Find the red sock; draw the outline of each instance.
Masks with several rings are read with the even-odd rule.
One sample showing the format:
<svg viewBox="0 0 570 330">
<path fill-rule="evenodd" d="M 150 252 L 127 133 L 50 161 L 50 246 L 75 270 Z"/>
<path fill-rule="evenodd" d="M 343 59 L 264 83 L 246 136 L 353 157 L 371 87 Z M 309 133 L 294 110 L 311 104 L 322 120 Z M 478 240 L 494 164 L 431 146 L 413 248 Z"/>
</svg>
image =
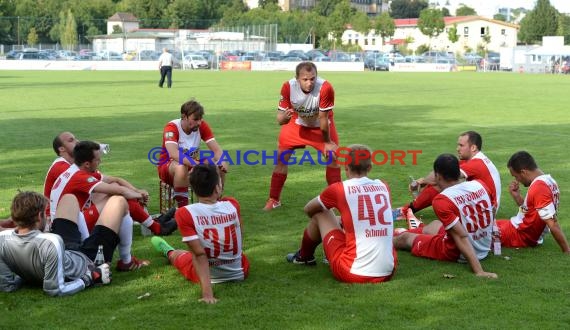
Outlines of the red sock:
<svg viewBox="0 0 570 330">
<path fill-rule="evenodd" d="M 153 221 L 152 225 L 148 228 L 152 231 L 153 234 L 157 235 L 161 233 L 161 228 L 160 224 L 156 221 Z"/>
<path fill-rule="evenodd" d="M 427 185 L 420 193 L 410 205 L 414 213 L 415 212 L 416 212 L 423 209 L 428 207 L 432 205 L 432 200 L 440 193 L 431 185 Z"/>
<path fill-rule="evenodd" d="M 188 187 L 174 187 L 174 199 L 175 199 L 177 203 L 177 207 L 183 207 L 187 205 L 188 205 Z"/>
<path fill-rule="evenodd" d="M 330 185 L 337 182 L 341 182 L 341 171 L 340 167 L 336 168 L 331 167 L 327 166 L 326 169 L 326 178 L 328 185 Z"/>
<path fill-rule="evenodd" d="M 317 247 L 321 242 L 321 240 L 315 241 L 310 237 L 307 231 L 307 229 L 304 230 L 299 256 L 302 258 L 310 257 L 314 256 L 314 253 Z"/>
<path fill-rule="evenodd" d="M 137 222 L 141 223 L 148 219 L 150 215 L 145 211 L 144 207 L 140 204 L 138 200 L 134 199 L 129 199 L 128 202 L 129 208 L 129 212 L 133 220 Z"/>
<path fill-rule="evenodd" d="M 277 201 L 281 200 L 280 199 L 280 195 L 284 185 L 287 178 L 287 174 L 273 172 L 271 180 L 270 190 L 269 197 Z"/>
</svg>

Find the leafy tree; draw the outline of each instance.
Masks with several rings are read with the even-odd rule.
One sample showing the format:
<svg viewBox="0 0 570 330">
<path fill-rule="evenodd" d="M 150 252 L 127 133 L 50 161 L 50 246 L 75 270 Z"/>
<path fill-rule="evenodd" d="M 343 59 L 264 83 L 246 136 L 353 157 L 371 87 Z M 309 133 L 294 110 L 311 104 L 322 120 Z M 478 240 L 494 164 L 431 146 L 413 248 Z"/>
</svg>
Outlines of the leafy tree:
<svg viewBox="0 0 570 330">
<path fill-rule="evenodd" d="M 13 33 L 14 27 L 13 21 L 7 17 L 14 17 L 15 6 L 13 1 L 8 1 L 0 0 L 0 44 L 7 44 L 14 43 L 16 33 Z"/>
<path fill-rule="evenodd" d="M 74 49 L 77 44 L 77 25 L 74 16 L 69 8 L 65 17 L 65 22 L 62 35 L 61 34 L 60 40 L 62 47 L 69 50 Z"/>
<path fill-rule="evenodd" d="M 424 0 L 393 0 L 390 5 L 390 9 L 391 15 L 394 19 L 401 18 L 417 18 L 420 16 L 420 12 L 428 7 L 428 2 Z"/>
<path fill-rule="evenodd" d="M 498 13 L 494 15 L 493 18 L 495 20 L 506 22 L 507 21 L 507 17 L 505 15 Z"/>
<path fill-rule="evenodd" d="M 344 0 L 320 0 L 314 8 L 313 10 L 325 17 L 329 17 L 333 12 L 338 4 L 342 2 Z"/>
<path fill-rule="evenodd" d="M 395 23 L 394 21 L 387 12 L 384 12 L 380 15 L 379 15 L 375 22 L 374 27 L 376 34 L 380 35 L 382 40 L 382 44 L 384 44 L 385 39 L 393 36 L 395 32 Z"/>
<path fill-rule="evenodd" d="M 117 24 L 112 26 L 112 34 L 122 34 L 124 32 L 120 25 Z"/>
<path fill-rule="evenodd" d="M 559 22 L 560 28 L 558 29 L 560 29 L 562 33 L 557 35 L 562 35 L 564 36 L 565 44 L 569 44 L 570 42 L 570 16 L 564 15 L 560 15 L 559 19 L 560 23 Z"/>
<path fill-rule="evenodd" d="M 353 9 L 353 14 L 350 21 L 354 30 L 360 32 L 364 34 L 368 34 L 371 28 L 371 22 L 367 15 L 364 12 L 360 11 L 354 11 Z"/>
<path fill-rule="evenodd" d="M 474 9 L 463 4 L 462 6 L 456 9 L 456 16 L 474 16 L 478 15 L 476 11 Z"/>
<path fill-rule="evenodd" d="M 42 0 L 40 6 L 37 0 L 19 0 L 15 2 L 15 7 L 14 16 L 19 16 L 19 32 L 20 38 L 27 35 L 30 29 L 34 27 L 39 37 L 40 42 L 49 40 L 50 32 L 54 24 L 58 22 L 58 14 L 65 8 L 66 2 L 59 0 Z"/>
<path fill-rule="evenodd" d="M 333 11 L 327 21 L 330 33 L 340 46 L 341 43 L 341 38 L 345 30 L 345 25 L 351 21 L 352 11 L 348 0 L 343 0 L 338 4 L 336 5 Z"/>
<path fill-rule="evenodd" d="M 525 43 L 533 43 L 542 41 L 542 36 L 552 36 L 557 34 L 559 14 L 557 10 L 550 4 L 549 0 L 538 0 L 534 9 L 530 11 L 520 23 L 520 29 L 519 40 Z"/>
<path fill-rule="evenodd" d="M 118 11 L 132 13 L 139 19 L 142 27 L 151 28 L 167 28 L 171 25 L 168 19 L 163 19 L 163 17 L 167 17 L 166 12 L 169 1 L 167 0 L 123 0 L 117 4 Z"/>
<path fill-rule="evenodd" d="M 436 37 L 443 32 L 445 28 L 445 24 L 441 10 L 429 8 L 421 11 L 418 21 L 418 27 L 422 33 L 430 38 L 430 44 L 432 37 Z"/>
<path fill-rule="evenodd" d="M 270 5 L 278 5 L 278 0 L 259 0 L 258 2 L 258 6 L 262 8 L 265 8 Z"/>
<path fill-rule="evenodd" d="M 200 9 L 198 2 L 191 0 L 174 0 L 168 7 L 165 12 L 167 18 L 169 19 L 171 28 L 196 28 L 196 26 L 192 23 L 193 19 L 198 17 Z"/>
<path fill-rule="evenodd" d="M 29 32 L 27 38 L 27 44 L 31 46 L 38 44 L 39 37 L 38 36 L 36 32 L 35 28 L 32 27 Z"/>
<path fill-rule="evenodd" d="M 447 7 L 443 7 L 441 10 L 444 17 L 450 17 L 452 16 L 448 8 Z"/>
<path fill-rule="evenodd" d="M 456 43 L 459 39 L 459 36 L 457 28 L 457 24 L 454 24 L 453 27 L 450 28 L 448 32 L 448 38 L 452 43 Z"/>
</svg>

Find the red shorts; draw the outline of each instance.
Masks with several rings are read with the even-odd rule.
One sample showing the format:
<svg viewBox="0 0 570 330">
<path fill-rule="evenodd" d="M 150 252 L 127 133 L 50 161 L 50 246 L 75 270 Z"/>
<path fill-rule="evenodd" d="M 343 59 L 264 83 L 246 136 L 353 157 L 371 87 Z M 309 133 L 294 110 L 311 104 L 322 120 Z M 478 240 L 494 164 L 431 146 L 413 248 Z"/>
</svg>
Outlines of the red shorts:
<svg viewBox="0 0 570 330">
<path fill-rule="evenodd" d="M 372 277 L 352 274 L 349 267 L 346 267 L 341 261 L 346 245 L 345 233 L 339 229 L 333 229 L 323 239 L 323 248 L 326 256 L 329 262 L 330 268 L 333 275 L 337 280 L 348 283 L 375 283 L 384 282 L 390 280 L 396 270 L 397 260 L 397 255 L 395 250 L 393 251 L 394 263 L 394 268 L 391 275 L 380 277 Z"/>
<path fill-rule="evenodd" d="M 95 205 L 96 204 L 92 204 L 89 208 L 82 210 L 87 227 L 90 233 L 91 233 L 100 215 L 98 210 Z"/>
<path fill-rule="evenodd" d="M 299 125 L 294 122 L 294 118 L 287 124 L 282 126 L 278 139 L 278 148 L 282 150 L 289 150 L 299 148 L 303 148 L 308 145 L 311 146 L 317 150 L 323 152 L 324 150 L 324 144 L 322 133 L 319 127 L 307 127 Z M 338 136 L 334 122 L 334 120 L 330 120 L 329 135 L 331 140 L 338 145 L 339 143 Z"/>
<path fill-rule="evenodd" d="M 538 245 L 534 244 L 527 243 L 520 233 L 512 224 L 509 220 L 497 220 L 496 222 L 500 232 L 500 237 L 502 246 L 507 247 L 514 247 L 512 248 L 521 247 L 529 247 Z"/>
<path fill-rule="evenodd" d="M 171 159 L 167 163 L 159 165 L 157 168 L 158 172 L 158 177 L 159 175 L 160 180 L 170 185 L 171 186 L 173 186 L 173 176 L 170 175 L 170 173 L 169 169 L 171 162 L 177 162 Z M 204 160 L 195 160 L 197 165 L 198 164 L 204 163 Z M 190 165 L 187 170 L 190 171 L 192 167 Z"/>
<path fill-rule="evenodd" d="M 447 240 L 453 240 L 449 237 L 446 237 L 446 231 L 442 226 L 439 232 L 435 235 L 421 234 L 417 235 L 413 242 L 411 253 L 415 256 L 444 261 L 450 261 L 455 262 L 459 259 L 460 253 L 459 249 L 453 244 L 451 246 Z"/>
<path fill-rule="evenodd" d="M 187 252 L 182 254 L 176 258 L 173 265 L 177 268 L 180 273 L 188 280 L 195 283 L 199 283 L 199 278 L 195 270 L 193 263 L 193 256 L 191 252 Z M 244 275 L 244 279 L 247 278 L 249 271 L 249 263 L 247 257 L 242 252 L 242 266 Z"/>
</svg>

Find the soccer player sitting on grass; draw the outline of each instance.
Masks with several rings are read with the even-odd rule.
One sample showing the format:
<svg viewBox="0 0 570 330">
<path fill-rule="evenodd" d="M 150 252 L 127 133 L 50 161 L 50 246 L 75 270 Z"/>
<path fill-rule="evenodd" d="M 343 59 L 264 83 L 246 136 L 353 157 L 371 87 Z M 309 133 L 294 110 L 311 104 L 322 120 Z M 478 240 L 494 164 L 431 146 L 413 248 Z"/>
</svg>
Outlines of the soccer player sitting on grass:
<svg viewBox="0 0 570 330">
<path fill-rule="evenodd" d="M 233 198 L 225 197 L 220 199 L 223 189 L 218 167 L 211 165 L 201 164 L 193 167 L 190 173 L 190 183 L 194 192 L 198 197 L 198 202 L 178 209 L 175 216 L 183 241 L 187 244 L 189 251 L 181 250 L 176 250 L 160 237 L 152 237 L 151 241 L 156 250 L 163 253 L 185 278 L 193 282 L 200 284 L 202 293 L 200 301 L 210 304 L 216 303 L 217 299 L 213 296 L 212 283 L 243 280 L 247 277 L 249 270 L 249 263 L 242 249 L 241 220 L 239 203 Z"/>
<path fill-rule="evenodd" d="M 388 186 L 378 179 L 373 180 L 367 177 L 371 169 L 371 149 L 362 145 L 351 145 L 345 169 L 348 179 L 328 186 L 321 194 L 310 201 L 305 207 L 305 212 L 310 219 L 302 237 L 300 249 L 295 253 L 291 253 L 286 256 L 288 262 L 304 265 L 315 265 L 314 251 L 322 241 L 324 251 L 329 262 L 331 271 L 337 280 L 350 283 L 374 283 L 387 281 L 392 277 L 397 265 L 397 256 L 392 243 L 393 229 L 390 192 Z M 332 211 L 335 207 L 340 213 L 340 223 Z"/>
<path fill-rule="evenodd" d="M 148 202 L 149 195 L 147 191 L 135 188 L 131 183 L 124 179 L 101 174 L 102 180 L 107 183 L 126 187 L 130 189 L 141 193 L 143 197 L 142 204 L 140 200 L 132 199 L 128 200 L 129 208 L 129 213 L 133 220 L 150 229 L 153 234 L 158 235 L 170 235 L 176 228 L 176 224 L 173 218 L 174 209 L 154 219 L 150 215 L 144 207 Z M 73 150 L 77 143 L 79 142 L 71 132 L 62 132 L 55 137 L 52 143 L 53 149 L 58 157 L 54 160 L 47 173 L 44 183 L 44 196 L 50 198 L 51 191 L 55 182 L 59 176 L 69 168 L 74 162 L 73 154 Z M 93 193 L 92 202 L 84 212 L 84 217 L 88 223 L 95 224 L 100 210 L 102 210 L 108 197 L 106 194 Z M 48 204 L 48 216 L 50 208 Z"/>
<path fill-rule="evenodd" d="M 495 211 L 498 211 L 501 194 L 501 184 L 500 175 L 497 169 L 493 163 L 482 151 L 482 138 L 480 134 L 474 131 L 468 131 L 461 134 L 458 138 L 456 151 L 460 161 L 460 175 L 467 180 L 481 180 L 491 191 L 497 199 L 497 203 Z M 434 173 L 432 172 L 425 177 L 416 180 L 411 184 L 416 184 L 417 188 L 424 187 L 414 200 L 408 204 L 400 208 L 394 210 L 394 214 L 397 219 L 405 219 L 410 215 L 430 206 L 434 197 L 440 192 L 434 178 Z M 410 191 L 414 190 L 410 184 Z"/>
<path fill-rule="evenodd" d="M 73 194 L 78 200 L 81 212 L 77 224 L 82 239 L 86 239 L 92 231 L 95 225 L 107 208 L 113 206 L 106 203 L 101 211 L 97 210 L 96 216 L 85 218 L 85 211 L 89 209 L 92 202 L 93 194 L 98 193 L 106 195 L 110 198 L 117 195 L 127 200 L 137 200 L 142 202 L 144 198 L 142 193 L 124 186 L 104 182 L 98 169 L 101 159 L 100 144 L 90 141 L 82 141 L 77 143 L 73 150 L 74 164 L 61 174 L 55 182 L 50 194 L 50 206 L 51 212 L 57 212 L 61 198 L 67 194 Z M 120 259 L 117 263 L 116 269 L 120 271 L 132 271 L 149 264 L 148 260 L 140 260 L 131 255 L 132 235 L 133 237 L 132 219 L 126 212 L 119 231 L 120 243 L 118 247 Z"/>
<path fill-rule="evenodd" d="M 17 228 L 0 232 L 0 291 L 10 292 L 17 290 L 24 284 L 41 285 L 45 293 L 51 296 L 71 295 L 97 283 L 108 284 L 111 280 L 111 272 L 107 263 L 97 266 L 93 263 L 98 250 L 98 246 L 102 245 L 106 261 L 110 261 L 120 238 L 117 233 L 121 225 L 122 218 L 127 211 L 127 202 L 121 197 L 112 197 L 108 203 L 111 207 L 106 208 L 96 226 L 92 235 L 82 241 L 77 224 L 77 216 L 79 212 L 79 203 L 73 195 L 68 194 L 62 197 L 52 228 L 52 233 L 42 233 L 46 220 L 46 207 L 49 201 L 39 193 L 31 192 L 20 192 L 14 197 L 11 208 L 11 215 Z"/>
<path fill-rule="evenodd" d="M 413 214 L 408 220 L 411 230 L 395 235 L 394 240 L 394 246 L 398 249 L 411 250 L 412 255 L 436 260 L 458 262 L 467 262 L 476 276 L 491 278 L 497 278 L 497 274 L 484 271 L 479 261 L 487 256 L 491 246 L 492 225 L 494 221 L 494 210 L 495 198 L 491 190 L 480 180 L 460 182 L 460 170 L 458 158 L 450 154 L 442 154 L 436 158 L 433 166 L 436 185 L 441 192 L 433 200 L 432 206 L 439 220 L 435 220 L 425 226 Z M 418 223 L 412 226 L 412 222 Z"/>
<path fill-rule="evenodd" d="M 519 207 L 519 213 L 509 220 L 498 220 L 497 224 L 499 227 L 502 245 L 506 247 L 532 247 L 542 244 L 544 236 L 549 230 L 563 252 L 569 255 L 570 249 L 566 238 L 557 220 L 557 212 L 559 208 L 560 191 L 556 182 L 549 174 L 545 174 L 537 165 L 533 157 L 527 151 L 519 151 L 512 155 L 507 165 L 511 174 L 515 179 L 509 186 L 509 192 Z M 519 183 L 529 188 L 524 198 L 520 195 Z"/>
</svg>

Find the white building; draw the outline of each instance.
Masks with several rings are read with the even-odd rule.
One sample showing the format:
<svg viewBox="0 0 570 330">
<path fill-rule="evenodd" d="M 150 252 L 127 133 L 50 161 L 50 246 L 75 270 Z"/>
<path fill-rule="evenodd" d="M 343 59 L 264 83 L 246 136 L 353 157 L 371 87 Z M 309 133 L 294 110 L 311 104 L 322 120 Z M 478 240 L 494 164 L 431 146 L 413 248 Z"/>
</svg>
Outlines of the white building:
<svg viewBox="0 0 570 330">
<path fill-rule="evenodd" d="M 485 47 L 489 50 L 497 51 L 502 47 L 515 47 L 517 43 L 517 39 L 518 25 L 508 23 L 478 16 L 462 16 L 458 17 L 444 17 L 445 27 L 444 31 L 438 36 L 430 39 L 421 32 L 417 25 L 418 19 L 395 19 L 396 29 L 393 37 L 383 45 L 380 36 L 375 34 L 373 29 L 367 36 L 348 28 L 343 34 L 342 39 L 343 44 L 359 44 L 363 50 L 377 50 L 388 51 L 395 45 L 407 44 L 407 48 L 414 51 L 421 45 L 429 45 L 431 50 L 437 50 L 462 54 L 468 51 L 476 51 L 479 45 L 486 46 L 483 38 L 487 33 L 490 37 L 490 43 Z M 456 43 L 452 43 L 448 37 L 448 31 L 456 25 L 457 31 L 459 38 Z"/>
</svg>

